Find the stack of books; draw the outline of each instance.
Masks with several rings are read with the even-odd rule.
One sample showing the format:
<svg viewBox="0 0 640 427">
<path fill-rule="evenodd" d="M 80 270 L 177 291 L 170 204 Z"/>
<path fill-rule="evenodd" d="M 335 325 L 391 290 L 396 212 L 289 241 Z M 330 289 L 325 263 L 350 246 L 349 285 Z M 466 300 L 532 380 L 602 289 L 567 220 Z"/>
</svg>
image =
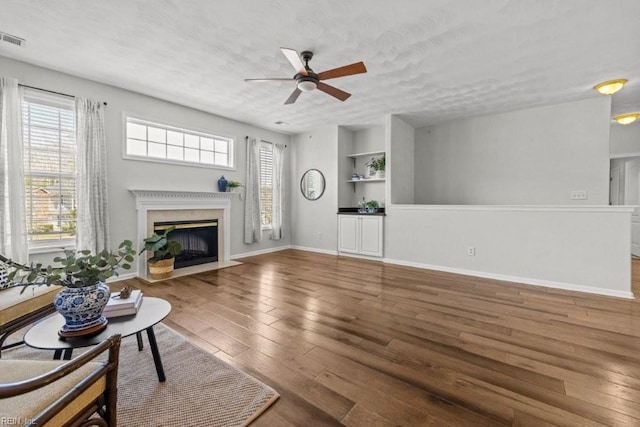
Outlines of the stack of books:
<svg viewBox="0 0 640 427">
<path fill-rule="evenodd" d="M 142 292 L 139 290 L 132 290 L 130 296 L 125 299 L 121 299 L 118 293 L 113 293 L 102 314 L 107 318 L 111 318 L 123 316 L 133 315 L 137 314 L 139 308 L 142 302 L 143 296 Z"/>
</svg>

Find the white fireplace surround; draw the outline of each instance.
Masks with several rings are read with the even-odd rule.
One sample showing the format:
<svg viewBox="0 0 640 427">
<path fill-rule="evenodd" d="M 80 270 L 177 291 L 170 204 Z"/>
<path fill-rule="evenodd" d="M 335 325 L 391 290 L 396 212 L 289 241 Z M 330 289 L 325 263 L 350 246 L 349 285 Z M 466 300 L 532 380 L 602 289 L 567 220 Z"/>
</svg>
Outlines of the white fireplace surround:
<svg viewBox="0 0 640 427">
<path fill-rule="evenodd" d="M 223 233 L 222 237 L 223 243 L 222 253 L 218 253 L 219 261 L 230 261 L 230 215 L 231 199 L 234 193 L 207 192 L 173 191 L 129 189 L 135 197 L 137 214 L 137 242 L 142 242 L 148 233 L 148 215 L 150 211 L 189 210 L 207 210 L 214 209 L 223 211 L 222 229 Z M 138 261 L 138 276 L 145 276 L 147 271 L 147 256 L 139 256 Z"/>
</svg>

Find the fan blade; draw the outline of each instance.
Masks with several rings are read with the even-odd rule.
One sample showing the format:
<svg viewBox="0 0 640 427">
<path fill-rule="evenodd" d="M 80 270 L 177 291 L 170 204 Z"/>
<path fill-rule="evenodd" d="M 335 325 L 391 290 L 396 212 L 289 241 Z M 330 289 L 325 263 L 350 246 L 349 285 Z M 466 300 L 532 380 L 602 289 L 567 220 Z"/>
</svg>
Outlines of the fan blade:
<svg viewBox="0 0 640 427">
<path fill-rule="evenodd" d="M 292 78 L 258 78 L 254 79 L 244 79 L 245 82 L 257 82 L 276 81 L 290 81 L 295 80 Z"/>
<path fill-rule="evenodd" d="M 288 48 L 284 48 L 280 47 L 282 52 L 291 64 L 298 74 L 305 76 L 309 75 L 302 61 L 298 52 L 293 49 Z"/>
<path fill-rule="evenodd" d="M 284 105 L 290 104 L 294 104 L 297 99 L 302 92 L 300 89 L 296 88 L 292 93 L 289 98 L 285 101 Z"/>
<path fill-rule="evenodd" d="M 325 80 L 334 78 L 347 76 L 367 72 L 366 68 L 363 62 L 358 62 L 345 66 L 322 72 L 317 75 L 320 80 Z"/>
<path fill-rule="evenodd" d="M 326 84 L 322 82 L 318 82 L 317 89 L 318 89 L 342 101 L 344 101 L 352 95 L 337 88 Z"/>
</svg>

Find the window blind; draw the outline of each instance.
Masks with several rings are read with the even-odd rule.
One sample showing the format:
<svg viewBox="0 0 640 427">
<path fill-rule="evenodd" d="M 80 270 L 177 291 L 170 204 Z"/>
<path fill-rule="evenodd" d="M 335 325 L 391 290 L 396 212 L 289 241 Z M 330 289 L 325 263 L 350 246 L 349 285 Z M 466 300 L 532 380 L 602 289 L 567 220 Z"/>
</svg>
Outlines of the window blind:
<svg viewBox="0 0 640 427">
<path fill-rule="evenodd" d="M 260 200 L 261 222 L 262 226 L 269 226 L 272 222 L 273 203 L 272 202 L 273 174 L 273 154 L 271 144 L 262 144 L 260 151 Z"/>
<path fill-rule="evenodd" d="M 25 89 L 22 107 L 23 117 L 23 132 L 26 206 L 28 236 L 30 243 L 47 240 L 62 240 L 74 238 L 76 227 L 76 190 L 75 186 L 76 160 L 75 108 L 73 99 L 66 97 L 29 89 Z"/>
</svg>

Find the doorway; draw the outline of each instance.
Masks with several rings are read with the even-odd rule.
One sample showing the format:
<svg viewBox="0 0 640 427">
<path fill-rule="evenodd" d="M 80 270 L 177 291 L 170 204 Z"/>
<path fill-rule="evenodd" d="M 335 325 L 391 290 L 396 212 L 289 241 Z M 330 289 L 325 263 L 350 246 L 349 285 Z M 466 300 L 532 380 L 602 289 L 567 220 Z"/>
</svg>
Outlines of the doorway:
<svg viewBox="0 0 640 427">
<path fill-rule="evenodd" d="M 632 214 L 631 229 L 631 253 L 633 256 L 640 257 L 640 208 L 637 207 L 640 205 L 640 156 L 630 157 L 611 159 L 610 166 L 610 205 L 619 205 L 636 206 Z"/>
</svg>

